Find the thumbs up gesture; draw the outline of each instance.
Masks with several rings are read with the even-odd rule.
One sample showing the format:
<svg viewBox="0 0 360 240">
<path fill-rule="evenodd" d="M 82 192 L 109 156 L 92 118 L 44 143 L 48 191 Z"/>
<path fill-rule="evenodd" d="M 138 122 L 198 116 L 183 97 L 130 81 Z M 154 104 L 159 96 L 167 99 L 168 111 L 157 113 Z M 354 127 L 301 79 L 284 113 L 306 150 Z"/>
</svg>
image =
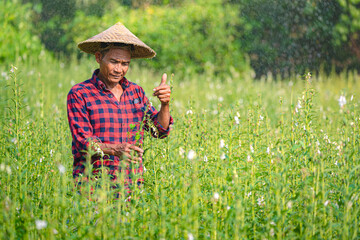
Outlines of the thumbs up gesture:
<svg viewBox="0 0 360 240">
<path fill-rule="evenodd" d="M 162 105 L 168 105 L 170 101 L 171 91 L 170 86 L 166 84 L 167 78 L 167 76 L 165 72 L 162 76 L 161 82 L 159 86 L 153 89 L 153 92 L 154 90 L 153 96 L 157 96 L 160 101 Z"/>
</svg>

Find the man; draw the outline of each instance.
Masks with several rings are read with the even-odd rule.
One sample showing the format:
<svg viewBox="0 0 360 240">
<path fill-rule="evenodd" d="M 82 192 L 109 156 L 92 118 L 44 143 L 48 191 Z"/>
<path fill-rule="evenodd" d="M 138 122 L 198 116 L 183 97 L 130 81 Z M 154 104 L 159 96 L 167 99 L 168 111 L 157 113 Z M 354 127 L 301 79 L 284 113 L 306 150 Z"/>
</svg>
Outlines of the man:
<svg viewBox="0 0 360 240">
<path fill-rule="evenodd" d="M 143 129 L 149 130 L 154 137 L 163 138 L 167 136 L 173 120 L 169 112 L 170 86 L 166 84 L 167 76 L 163 75 L 159 86 L 155 88 L 153 95 L 161 101 L 161 107 L 159 112 L 150 104 L 143 89 L 136 84 L 129 81 L 125 78 L 132 58 L 149 58 L 154 57 L 156 53 L 127 29 L 124 25 L 118 23 L 103 32 L 89 39 L 78 44 L 79 48 L 85 52 L 94 54 L 96 60 L 99 65 L 99 69 L 95 70 L 91 78 L 72 87 L 67 98 L 68 119 L 72 136 L 72 151 L 74 156 L 73 175 L 77 182 L 82 183 L 86 170 L 86 162 L 90 157 L 94 175 L 98 173 L 103 165 L 106 169 L 113 182 L 119 184 L 118 178 L 121 172 L 125 172 L 125 185 L 130 185 L 133 181 L 132 176 L 137 175 L 137 184 L 143 181 L 141 176 L 143 171 L 142 156 Z"/>
</svg>

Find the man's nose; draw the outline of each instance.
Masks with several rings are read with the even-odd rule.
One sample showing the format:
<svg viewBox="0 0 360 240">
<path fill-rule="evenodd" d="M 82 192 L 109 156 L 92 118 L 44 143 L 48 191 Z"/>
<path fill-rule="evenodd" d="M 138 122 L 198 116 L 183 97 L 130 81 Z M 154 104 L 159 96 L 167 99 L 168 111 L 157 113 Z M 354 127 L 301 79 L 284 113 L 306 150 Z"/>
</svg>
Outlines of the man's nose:
<svg viewBox="0 0 360 240">
<path fill-rule="evenodd" d="M 121 64 L 116 64 L 114 70 L 116 71 L 114 72 L 121 73 L 123 70 Z"/>
</svg>

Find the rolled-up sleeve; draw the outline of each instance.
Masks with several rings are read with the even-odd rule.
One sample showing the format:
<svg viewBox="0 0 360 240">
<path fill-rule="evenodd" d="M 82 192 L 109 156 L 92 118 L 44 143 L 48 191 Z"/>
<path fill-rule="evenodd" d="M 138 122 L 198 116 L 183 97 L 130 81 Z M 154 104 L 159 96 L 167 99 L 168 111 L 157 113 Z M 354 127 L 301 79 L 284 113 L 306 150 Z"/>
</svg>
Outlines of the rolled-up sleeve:
<svg viewBox="0 0 360 240">
<path fill-rule="evenodd" d="M 89 114 L 86 107 L 86 103 L 84 99 L 80 96 L 72 89 L 67 96 L 67 107 L 68 119 L 71 132 L 73 140 L 73 146 L 76 148 L 77 152 L 81 152 L 87 150 L 89 146 L 90 142 L 102 142 L 99 138 L 93 135 L 93 128 L 90 122 Z"/>
<path fill-rule="evenodd" d="M 171 128 L 171 125 L 173 125 L 174 121 L 172 116 L 170 116 L 169 123 L 169 127 L 165 129 L 158 121 L 158 116 L 159 112 L 154 108 L 146 96 L 144 91 L 141 87 L 141 92 L 143 100 L 147 109 L 146 115 L 149 117 L 145 119 L 145 121 L 144 128 L 151 133 L 152 136 L 156 138 L 164 138 L 168 136 L 170 132 Z"/>
<path fill-rule="evenodd" d="M 154 115 L 154 112 L 149 113 L 151 119 L 154 125 L 157 130 L 157 132 L 152 129 L 151 132 L 151 133 L 153 137 L 164 138 L 168 136 L 170 132 L 171 126 L 173 123 L 173 119 L 171 115 L 169 121 L 169 126 L 166 130 L 158 121 L 158 113 L 154 107 L 152 107 L 153 110 L 154 108 L 156 112 Z"/>
</svg>

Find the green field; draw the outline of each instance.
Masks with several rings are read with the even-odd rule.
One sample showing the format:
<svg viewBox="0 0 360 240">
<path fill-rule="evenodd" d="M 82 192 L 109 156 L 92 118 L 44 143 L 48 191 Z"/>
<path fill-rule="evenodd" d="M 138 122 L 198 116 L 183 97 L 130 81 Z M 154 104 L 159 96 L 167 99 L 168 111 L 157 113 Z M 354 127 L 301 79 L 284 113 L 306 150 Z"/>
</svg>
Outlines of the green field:
<svg viewBox="0 0 360 240">
<path fill-rule="evenodd" d="M 114 202 L 105 187 L 94 194 L 97 200 L 89 201 L 87 197 L 76 193 L 72 176 L 71 136 L 66 116 L 66 96 L 72 85 L 88 79 L 96 67 L 95 61 L 57 61 L 44 57 L 37 62 L 17 65 L 17 70 L 10 71 L 10 67 L 0 66 L 1 78 L 0 109 L 1 113 L 0 162 L 0 239 L 245 239 L 359 239 L 360 167 L 359 139 L 360 116 L 359 112 L 360 80 L 357 73 L 310 76 L 296 76 L 281 81 L 273 78 L 254 80 L 252 72 L 240 73 L 234 70 L 227 76 L 217 77 L 210 70 L 200 75 L 175 72 L 172 79 L 173 95 L 171 110 L 175 123 L 169 137 L 161 140 L 145 135 L 145 185 L 140 189 L 134 189 L 131 202 L 121 199 Z M 151 89 L 160 83 L 162 73 L 139 68 L 135 60 L 127 76 L 129 80 L 142 85 L 153 103 L 158 109 L 158 101 L 150 96 Z"/>
</svg>

